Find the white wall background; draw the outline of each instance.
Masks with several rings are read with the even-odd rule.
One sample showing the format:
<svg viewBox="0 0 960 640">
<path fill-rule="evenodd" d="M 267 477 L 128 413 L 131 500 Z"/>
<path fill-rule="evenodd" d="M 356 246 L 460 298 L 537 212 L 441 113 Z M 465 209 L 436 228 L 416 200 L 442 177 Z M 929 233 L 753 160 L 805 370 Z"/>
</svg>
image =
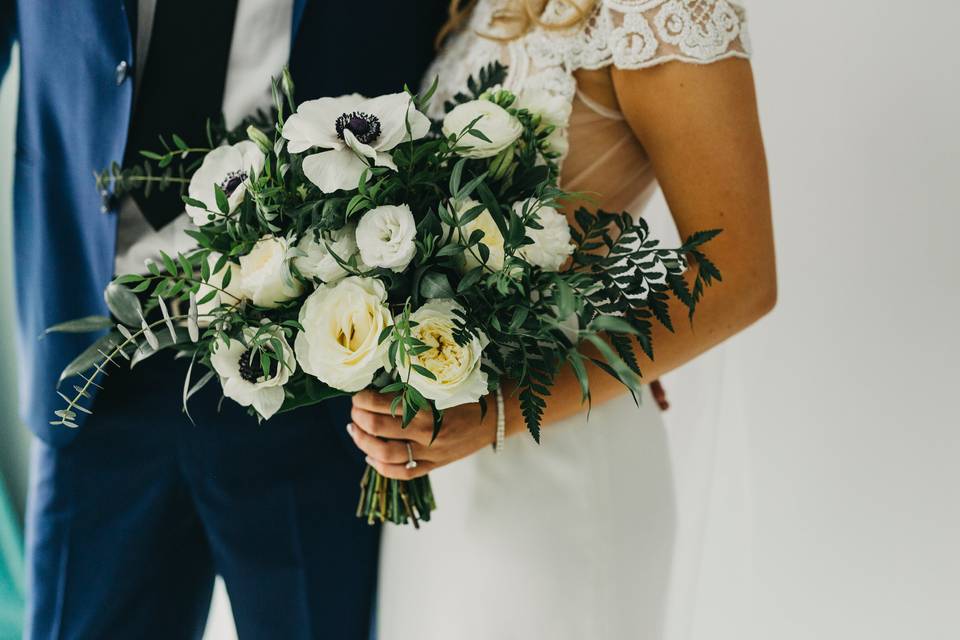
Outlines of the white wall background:
<svg viewBox="0 0 960 640">
<path fill-rule="evenodd" d="M 697 624 L 696 638 L 935 640 L 960 637 L 960 425 L 954 393 L 960 380 L 960 340 L 957 333 L 960 291 L 956 242 L 960 233 L 960 50 L 957 45 L 960 5 L 944 0 L 749 1 L 760 104 L 771 170 L 780 274 L 780 302 L 773 315 L 727 345 L 748 395 L 744 407 L 748 438 L 753 520 L 751 578 L 731 585 L 753 599 L 748 628 L 734 629 L 720 606 L 733 596 L 724 585 L 724 540 L 707 551 L 700 610 L 706 624 Z"/>
<path fill-rule="evenodd" d="M 694 636 L 701 639 L 853 640 L 954 639 L 960 635 L 960 425 L 953 393 L 960 380 L 960 348 L 956 316 L 960 310 L 960 263 L 955 246 L 960 234 L 960 5 L 946 0 L 808 0 L 801 2 L 753 0 L 750 14 L 761 109 L 770 161 L 779 254 L 781 297 L 775 313 L 726 347 L 749 399 L 744 404 L 746 443 L 721 441 L 721 446 L 748 447 L 749 471 L 718 468 L 718 482 L 735 485 L 748 476 L 752 506 L 751 558 L 730 556 L 724 518 L 740 518 L 720 512 L 708 543 Z M 751 601 L 748 616 L 732 616 L 726 603 Z M 5 405 L 0 439 L 9 437 L 10 416 Z M 208 637 L 228 637 L 219 624 Z"/>
</svg>

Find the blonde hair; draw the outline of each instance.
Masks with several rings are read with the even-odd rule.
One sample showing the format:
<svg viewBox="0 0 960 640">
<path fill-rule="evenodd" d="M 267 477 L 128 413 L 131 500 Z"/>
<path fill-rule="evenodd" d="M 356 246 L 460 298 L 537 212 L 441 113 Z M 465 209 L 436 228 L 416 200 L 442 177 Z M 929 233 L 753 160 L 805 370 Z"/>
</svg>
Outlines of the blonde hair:
<svg viewBox="0 0 960 640">
<path fill-rule="evenodd" d="M 574 15 L 566 20 L 559 22 L 543 22 L 542 15 L 548 0 L 514 0 L 513 7 L 500 10 L 494 13 L 492 21 L 496 23 L 503 23 L 516 25 L 513 32 L 505 36 L 482 33 L 477 32 L 483 37 L 501 41 L 510 41 L 522 36 L 533 27 L 554 30 L 560 30 L 569 28 L 587 20 L 597 0 L 561 0 L 564 5 L 573 9 Z M 465 26 L 478 0 L 450 0 L 447 21 L 438 33 L 434 43 L 438 49 L 448 37 Z"/>
</svg>

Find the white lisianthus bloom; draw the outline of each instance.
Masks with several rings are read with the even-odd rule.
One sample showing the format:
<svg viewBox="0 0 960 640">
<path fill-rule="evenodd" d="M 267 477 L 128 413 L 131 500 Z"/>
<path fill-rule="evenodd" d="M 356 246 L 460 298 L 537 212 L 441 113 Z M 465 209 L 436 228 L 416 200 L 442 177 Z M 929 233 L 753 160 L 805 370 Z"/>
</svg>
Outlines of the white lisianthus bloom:
<svg viewBox="0 0 960 640">
<path fill-rule="evenodd" d="M 469 148 L 458 151 L 458 155 L 470 158 L 486 158 L 495 156 L 515 142 L 522 133 L 523 129 L 520 121 L 503 108 L 488 100 L 481 99 L 460 104 L 455 107 L 445 116 L 442 126 L 443 134 L 447 137 L 454 136 L 458 137 L 473 121 L 480 118 L 473 126 L 488 138 L 489 142 L 469 134 L 460 139 L 459 146 Z"/>
<path fill-rule="evenodd" d="M 269 419 L 281 408 L 285 396 L 283 388 L 296 369 L 296 359 L 283 333 L 278 327 L 268 329 L 269 337 L 279 339 L 283 351 L 278 356 L 280 361 L 272 361 L 268 375 L 264 375 L 261 360 L 261 350 L 273 351 L 273 345 L 261 335 L 260 346 L 251 345 L 257 329 L 248 327 L 243 330 L 243 341 L 232 339 L 228 347 L 218 340 L 214 345 L 211 356 L 211 364 L 220 378 L 224 395 L 243 406 L 252 406 L 265 419 Z"/>
<path fill-rule="evenodd" d="M 283 303 L 298 297 L 303 294 L 303 285 L 291 275 L 287 262 L 288 244 L 287 239 L 271 236 L 266 236 L 258 240 L 248 255 L 240 257 L 241 292 L 257 306 L 273 309 Z"/>
<path fill-rule="evenodd" d="M 534 243 L 523 245 L 517 252 L 525 261 L 546 271 L 558 271 L 574 250 L 571 240 L 570 228 L 566 217 L 552 207 L 544 205 L 532 198 L 517 202 L 512 207 L 519 216 L 534 211 L 542 230 L 527 226 L 526 235 Z"/>
<path fill-rule="evenodd" d="M 227 197 L 230 214 L 234 213 L 244 198 L 248 185 L 263 169 L 265 162 L 265 155 L 258 145 L 248 139 L 232 145 L 221 146 L 211 151 L 205 156 L 201 165 L 191 178 L 187 193 L 189 197 L 204 203 L 206 210 L 186 204 L 186 210 L 195 225 L 202 226 L 216 221 L 220 214 L 216 203 L 215 186 L 219 186 Z M 211 215 L 210 211 L 219 213 Z"/>
<path fill-rule="evenodd" d="M 245 298 L 241 284 L 240 266 L 228 260 L 219 272 L 214 273 L 214 269 L 222 257 L 220 253 L 212 251 L 208 254 L 207 263 L 211 273 L 209 279 L 200 285 L 196 297 L 198 301 L 203 301 L 210 293 L 215 292 L 210 300 L 198 303 L 197 310 L 200 317 L 198 323 L 202 326 L 209 326 L 210 318 L 201 317 L 211 312 L 222 305 L 235 305 Z M 231 275 L 228 284 L 224 288 L 224 282 L 229 271 Z"/>
<path fill-rule="evenodd" d="M 321 285 L 304 302 L 299 315 L 299 321 L 304 330 L 298 334 L 295 343 L 296 358 L 305 372 L 312 375 L 333 388 L 348 392 L 356 392 L 368 386 L 380 368 L 389 368 L 389 341 L 379 342 L 380 333 L 394 321 L 387 305 L 387 292 L 382 282 L 375 278 L 349 276 L 333 284 Z"/>
<path fill-rule="evenodd" d="M 465 224 L 451 230 L 454 241 L 462 245 L 466 245 L 471 235 L 477 230 L 481 230 L 484 234 L 480 243 L 486 246 L 489 251 L 489 257 L 486 263 L 487 267 L 495 271 L 501 271 L 504 266 L 505 257 L 504 238 L 500 230 L 489 211 L 485 208 L 477 217 Z M 477 248 L 476 245 L 462 254 L 461 265 L 464 271 L 468 271 L 481 265 Z M 481 204 L 473 199 L 467 199 L 457 204 L 455 210 L 458 217 L 463 215 Z"/>
<path fill-rule="evenodd" d="M 284 123 L 282 134 L 288 141 L 288 150 L 292 153 L 302 153 L 315 146 L 328 150 L 304 157 L 302 167 L 305 176 L 325 193 L 356 189 L 363 171 L 371 165 L 397 170 L 389 151 L 404 141 L 423 138 L 430 129 L 430 120 L 415 108 L 410 95 L 403 92 L 367 99 L 357 93 L 336 98 L 322 98 L 305 102 Z M 407 121 L 410 127 L 410 136 L 407 132 Z"/>
<path fill-rule="evenodd" d="M 390 269 L 401 273 L 409 264 L 415 255 L 416 222 L 409 205 L 383 205 L 370 210 L 361 217 L 356 230 L 356 242 L 359 249 L 361 258 L 366 265 Z"/>
<path fill-rule="evenodd" d="M 451 299 L 436 299 L 428 302 L 411 314 L 410 318 L 418 324 L 411 329 L 411 336 L 422 341 L 429 349 L 416 355 L 410 355 L 406 361 L 396 363 L 402 379 L 408 379 L 410 384 L 425 397 L 434 401 L 439 410 L 477 401 L 488 392 L 486 374 L 480 367 L 482 353 L 489 340 L 483 333 L 476 335 L 464 345 L 458 345 L 453 336 L 455 322 L 454 309 L 463 309 Z M 412 365 L 417 365 L 431 372 L 433 379 L 417 371 Z"/>
<path fill-rule="evenodd" d="M 569 99 L 561 95 L 541 89 L 526 89 L 518 95 L 517 106 L 541 116 L 541 125 L 548 125 L 556 127 L 547 139 L 552 151 L 565 155 L 569 147 L 567 132 L 572 111 L 572 104 Z"/>
<path fill-rule="evenodd" d="M 352 223 L 331 232 L 320 231 L 319 242 L 314 229 L 309 229 L 300 240 L 297 247 L 304 255 L 299 256 L 294 259 L 294 265 L 301 274 L 308 278 L 317 278 L 325 283 L 333 283 L 349 274 L 331 253 L 335 254 L 341 261 L 346 262 L 358 252 L 355 234 L 356 226 Z M 366 265 L 358 264 L 358 268 L 364 269 Z"/>
</svg>

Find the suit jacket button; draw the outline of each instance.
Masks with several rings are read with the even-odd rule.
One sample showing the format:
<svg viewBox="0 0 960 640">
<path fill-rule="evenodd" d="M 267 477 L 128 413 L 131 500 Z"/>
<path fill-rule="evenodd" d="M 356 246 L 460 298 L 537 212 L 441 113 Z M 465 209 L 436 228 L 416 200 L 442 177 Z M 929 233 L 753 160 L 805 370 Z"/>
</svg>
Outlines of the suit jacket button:
<svg viewBox="0 0 960 640">
<path fill-rule="evenodd" d="M 100 192 L 101 200 L 101 212 L 106 214 L 118 209 L 119 205 L 119 200 L 115 194 L 107 190 L 103 190 Z"/>
<path fill-rule="evenodd" d="M 118 86 L 122 84 L 126 80 L 129 75 L 130 71 L 128 63 L 124 60 L 117 65 L 115 72 L 115 79 Z"/>
</svg>

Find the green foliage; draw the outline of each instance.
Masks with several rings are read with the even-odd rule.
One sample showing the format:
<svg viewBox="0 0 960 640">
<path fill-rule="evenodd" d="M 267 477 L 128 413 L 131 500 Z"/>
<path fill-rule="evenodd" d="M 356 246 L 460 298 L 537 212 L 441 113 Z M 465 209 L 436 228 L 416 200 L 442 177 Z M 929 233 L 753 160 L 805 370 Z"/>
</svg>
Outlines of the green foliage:
<svg viewBox="0 0 960 640">
<path fill-rule="evenodd" d="M 113 322 L 110 318 L 102 316 L 89 316 L 51 326 L 45 330 L 44 334 L 54 333 L 58 332 L 63 333 L 90 333 L 108 329 L 113 327 Z"/>
<path fill-rule="evenodd" d="M 444 110 L 449 111 L 458 104 L 463 103 L 480 98 L 484 93 L 505 82 L 507 77 L 508 68 L 499 62 L 493 62 L 479 70 L 476 77 L 472 76 L 468 77 L 466 92 L 458 92 L 451 100 L 444 103 Z"/>
</svg>

